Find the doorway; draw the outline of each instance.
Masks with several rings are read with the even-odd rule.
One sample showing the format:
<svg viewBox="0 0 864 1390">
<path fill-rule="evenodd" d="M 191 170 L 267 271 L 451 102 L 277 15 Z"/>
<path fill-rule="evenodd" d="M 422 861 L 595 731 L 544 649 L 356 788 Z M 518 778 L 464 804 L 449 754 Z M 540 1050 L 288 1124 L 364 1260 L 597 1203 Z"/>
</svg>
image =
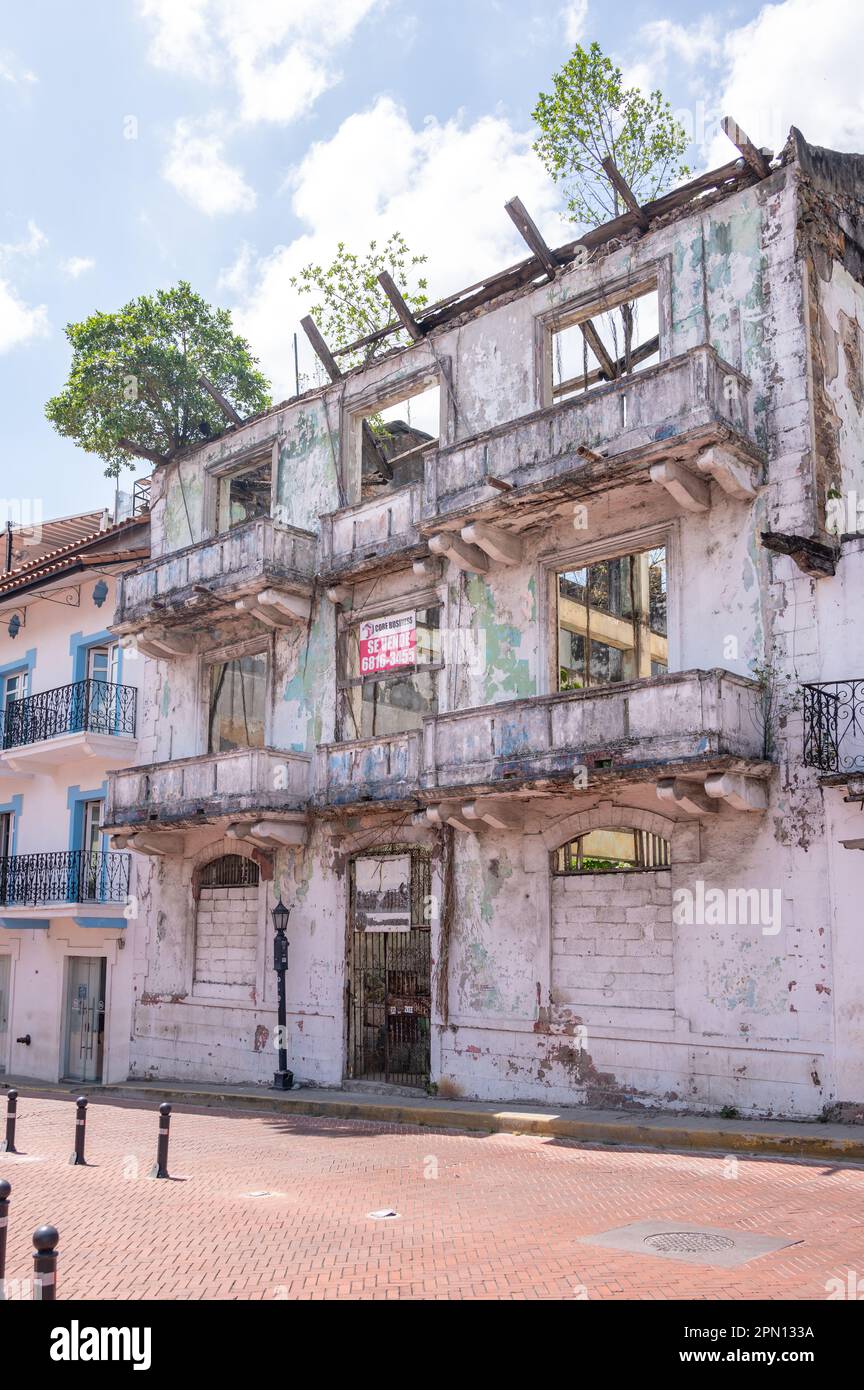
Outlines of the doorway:
<svg viewBox="0 0 864 1390">
<path fill-rule="evenodd" d="M 97 1083 L 102 1081 L 105 1015 L 106 962 L 104 957 L 85 957 L 69 956 L 67 960 L 67 980 L 63 1061 L 63 1080 Z"/>
<path fill-rule="evenodd" d="M 6 1063 L 10 1006 L 11 976 L 11 958 L 8 954 L 0 955 L 0 1075 L 6 1071 Z"/>
<path fill-rule="evenodd" d="M 431 934 L 426 908 L 429 898 L 430 870 L 428 854 L 396 848 L 357 857 L 351 862 L 349 906 L 348 1037 L 348 1077 L 411 1087 L 425 1087 L 430 1076 Z"/>
</svg>

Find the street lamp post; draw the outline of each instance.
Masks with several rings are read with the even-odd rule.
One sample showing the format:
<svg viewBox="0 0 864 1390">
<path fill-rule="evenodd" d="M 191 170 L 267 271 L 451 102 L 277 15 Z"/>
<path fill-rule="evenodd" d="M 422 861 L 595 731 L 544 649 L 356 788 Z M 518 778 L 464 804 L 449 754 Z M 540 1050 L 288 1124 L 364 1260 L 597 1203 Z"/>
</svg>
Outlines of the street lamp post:
<svg viewBox="0 0 864 1390">
<path fill-rule="evenodd" d="M 274 1089 L 287 1090 L 293 1086 L 293 1073 L 288 1069 L 287 1048 L 287 1031 L 285 981 L 285 974 L 288 962 L 288 941 L 286 937 L 286 930 L 290 910 L 283 905 L 280 895 L 279 902 L 271 913 L 275 931 L 274 944 L 274 968 L 277 974 L 278 994 L 277 1020 L 278 1028 L 278 1070 L 274 1073 Z"/>
</svg>

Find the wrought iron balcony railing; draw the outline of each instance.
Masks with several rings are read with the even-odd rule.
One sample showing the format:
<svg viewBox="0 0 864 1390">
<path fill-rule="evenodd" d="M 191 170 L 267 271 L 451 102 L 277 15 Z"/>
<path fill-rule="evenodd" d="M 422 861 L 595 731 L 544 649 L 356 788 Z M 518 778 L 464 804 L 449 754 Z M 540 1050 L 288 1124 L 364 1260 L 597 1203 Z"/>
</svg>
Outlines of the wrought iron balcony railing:
<svg viewBox="0 0 864 1390">
<path fill-rule="evenodd" d="M 864 679 L 804 684 L 804 763 L 825 773 L 864 773 Z"/>
<path fill-rule="evenodd" d="M 130 737 L 135 736 L 137 691 L 132 687 L 91 679 L 87 679 L 39 693 L 8 703 L 3 713 L 2 745 L 5 749 L 40 742 L 63 735 L 85 732 Z"/>
<path fill-rule="evenodd" d="M 65 903 L 124 903 L 128 898 L 130 863 L 128 854 L 121 852 L 80 851 L 34 853 L 10 856 L 0 859 L 0 903 L 4 906 L 34 906 Z"/>
</svg>

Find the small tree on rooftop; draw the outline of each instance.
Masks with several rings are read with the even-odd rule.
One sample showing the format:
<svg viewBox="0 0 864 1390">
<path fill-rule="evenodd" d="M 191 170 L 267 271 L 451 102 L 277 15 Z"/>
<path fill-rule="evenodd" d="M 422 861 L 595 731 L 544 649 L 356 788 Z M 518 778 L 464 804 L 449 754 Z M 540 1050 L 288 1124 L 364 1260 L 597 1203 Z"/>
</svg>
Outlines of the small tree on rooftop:
<svg viewBox="0 0 864 1390">
<path fill-rule="evenodd" d="M 221 432 L 226 427 L 226 414 L 198 381 L 203 376 L 243 418 L 270 405 L 269 386 L 245 340 L 234 332 L 229 312 L 210 306 L 183 280 L 170 289 L 137 298 L 115 313 L 96 312 L 81 323 L 69 324 L 65 332 L 73 350 L 72 366 L 64 389 L 45 404 L 46 415 L 57 431 L 106 461 L 106 475 L 117 477 L 124 464 L 133 467 L 135 455 L 157 462 L 172 457 L 179 449 Z"/>
<path fill-rule="evenodd" d="M 358 255 L 340 241 L 330 265 L 311 263 L 303 267 L 291 280 L 292 286 L 305 295 L 316 298 L 308 309 L 332 352 L 382 329 L 395 318 L 393 310 L 376 277 L 383 271 L 388 271 L 410 309 L 415 312 L 427 304 L 427 281 L 416 273 L 428 257 L 412 252 L 400 232 L 393 232 L 382 245 L 372 239 L 365 253 Z M 347 355 L 339 365 L 349 368 L 368 360 L 381 344 L 377 343 Z M 408 343 L 407 333 L 401 330 L 383 340 L 385 348 Z"/>
<path fill-rule="evenodd" d="M 648 202 L 690 173 L 682 158 L 687 145 L 686 133 L 659 90 L 646 95 L 635 87 L 625 87 L 622 72 L 594 41 L 587 49 L 577 44 L 570 58 L 552 78 L 552 93 L 540 93 L 533 115 L 540 131 L 534 147 L 552 178 L 564 186 L 569 214 L 580 225 L 597 226 L 624 211 L 620 198 L 603 167 L 602 159 L 610 156 L 640 202 Z"/>
</svg>

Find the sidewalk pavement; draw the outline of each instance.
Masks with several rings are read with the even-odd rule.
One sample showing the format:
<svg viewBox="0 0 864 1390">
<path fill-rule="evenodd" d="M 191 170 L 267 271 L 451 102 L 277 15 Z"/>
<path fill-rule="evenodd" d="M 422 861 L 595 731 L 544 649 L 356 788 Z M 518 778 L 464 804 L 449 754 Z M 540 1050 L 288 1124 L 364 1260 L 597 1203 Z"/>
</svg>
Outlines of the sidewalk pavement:
<svg viewBox="0 0 864 1390">
<path fill-rule="evenodd" d="M 445 1099 L 435 1096 L 305 1087 L 282 1093 L 253 1085 L 222 1085 L 173 1081 L 134 1081 L 100 1086 L 48 1082 L 4 1075 L 0 1083 L 0 1101 L 4 1088 L 15 1087 L 22 1093 L 50 1097 L 86 1095 L 91 1101 L 132 1100 L 156 1105 L 164 1101 L 189 1107 L 294 1114 L 484 1132 L 534 1135 L 595 1143 L 667 1149 L 779 1155 L 842 1162 L 864 1162 L 864 1125 L 754 1119 L 737 1119 L 656 1111 L 623 1111 Z"/>
</svg>

